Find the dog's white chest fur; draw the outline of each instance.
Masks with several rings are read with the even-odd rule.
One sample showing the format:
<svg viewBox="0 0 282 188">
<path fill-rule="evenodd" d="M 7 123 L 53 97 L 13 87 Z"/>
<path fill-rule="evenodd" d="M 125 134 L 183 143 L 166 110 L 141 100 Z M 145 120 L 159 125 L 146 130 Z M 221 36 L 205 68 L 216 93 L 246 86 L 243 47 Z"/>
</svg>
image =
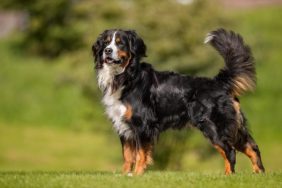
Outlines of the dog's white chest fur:
<svg viewBox="0 0 282 188">
<path fill-rule="evenodd" d="M 109 118 L 112 120 L 114 129 L 115 129 L 118 134 L 127 138 L 131 138 L 133 134 L 132 135 L 132 131 L 128 125 L 124 121 L 124 116 L 126 112 L 126 107 L 120 100 L 121 95 L 122 91 L 122 88 L 120 88 L 116 91 L 113 94 L 111 90 L 111 85 L 114 77 L 114 73 L 110 66 L 109 66 L 105 64 L 102 69 L 98 71 L 98 84 L 102 91 L 106 88 L 108 88 L 107 89 L 104 94 L 102 101 L 106 108 L 106 112 Z"/>
</svg>

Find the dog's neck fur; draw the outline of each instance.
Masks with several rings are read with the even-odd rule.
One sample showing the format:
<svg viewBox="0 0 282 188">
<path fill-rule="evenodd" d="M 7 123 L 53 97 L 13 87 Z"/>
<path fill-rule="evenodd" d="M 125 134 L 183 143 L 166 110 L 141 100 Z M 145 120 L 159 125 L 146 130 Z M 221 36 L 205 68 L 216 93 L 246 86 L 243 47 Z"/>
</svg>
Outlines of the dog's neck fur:
<svg viewBox="0 0 282 188">
<path fill-rule="evenodd" d="M 130 64 L 135 62 L 135 67 L 134 71 L 130 70 L 128 70 L 130 67 L 125 68 L 121 73 L 114 67 L 105 63 L 102 63 L 102 67 L 96 68 L 97 72 L 97 74 L 98 84 L 100 89 L 103 93 L 104 94 L 109 91 L 109 92 L 113 93 L 115 92 L 122 87 L 125 88 L 130 87 L 135 81 L 139 79 L 141 74 L 139 70 L 140 70 L 140 67 L 139 58 L 132 58 Z"/>
<path fill-rule="evenodd" d="M 97 71 L 98 84 L 104 95 L 102 101 L 106 108 L 106 112 L 110 119 L 112 120 L 114 128 L 119 135 L 124 137 L 127 138 L 132 138 L 133 134 L 133 133 L 129 126 L 124 122 L 123 118 L 125 114 L 126 110 L 126 106 L 120 100 L 124 86 L 120 85 L 115 86 L 115 82 L 116 76 L 113 68 L 106 64 L 104 64 L 102 68 L 98 70 Z"/>
<path fill-rule="evenodd" d="M 107 89 L 108 90 L 111 89 L 115 75 L 114 73 L 114 69 L 109 66 L 110 65 L 104 64 L 102 68 L 97 70 L 97 76 L 99 88 L 105 93 Z"/>
</svg>

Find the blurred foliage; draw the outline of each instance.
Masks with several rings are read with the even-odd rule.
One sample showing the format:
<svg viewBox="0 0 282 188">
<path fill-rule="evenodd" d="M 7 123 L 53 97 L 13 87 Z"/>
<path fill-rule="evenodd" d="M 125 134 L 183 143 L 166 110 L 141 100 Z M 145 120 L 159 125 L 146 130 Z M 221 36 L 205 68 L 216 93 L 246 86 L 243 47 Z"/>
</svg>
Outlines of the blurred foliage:
<svg viewBox="0 0 282 188">
<path fill-rule="evenodd" d="M 83 34 L 84 30 L 79 25 L 82 19 L 85 19 L 87 16 L 86 12 L 80 11 L 78 7 L 80 2 L 73 1 L 67 0 L 29 0 L 25 1 L 19 0 L 4 0 L 0 2 L 0 7 L 5 8 L 22 10 L 28 13 L 29 22 L 24 35 L 24 38 L 21 43 L 21 48 L 25 49 L 30 52 L 34 54 L 38 54 L 47 57 L 55 57 L 65 52 L 73 51 L 79 48 L 83 47 Z"/>
<path fill-rule="evenodd" d="M 197 72 L 205 67 L 207 63 L 207 51 L 203 49 L 202 41 L 207 32 L 216 27 L 226 24 L 226 19 L 222 17 L 217 7 L 213 6 L 214 1 L 202 0 L 196 0 L 191 4 L 182 4 L 175 0 L 157 0 L 153 1 L 149 0 L 137 1 L 132 0 L 128 1 L 122 0 L 107 0 L 107 2 L 99 0 L 85 0 L 81 1 L 67 0 L 29 0 L 25 1 L 17 0 L 2 0 L 0 4 L 2 8 L 18 9 L 27 11 L 30 19 L 23 42 L 23 47 L 33 53 L 49 57 L 55 57 L 63 53 L 86 48 L 90 49 L 91 44 L 102 31 L 109 28 L 115 28 L 134 29 L 143 37 L 148 48 L 148 59 L 161 67 L 165 69 L 169 68 L 183 72 Z"/>
</svg>

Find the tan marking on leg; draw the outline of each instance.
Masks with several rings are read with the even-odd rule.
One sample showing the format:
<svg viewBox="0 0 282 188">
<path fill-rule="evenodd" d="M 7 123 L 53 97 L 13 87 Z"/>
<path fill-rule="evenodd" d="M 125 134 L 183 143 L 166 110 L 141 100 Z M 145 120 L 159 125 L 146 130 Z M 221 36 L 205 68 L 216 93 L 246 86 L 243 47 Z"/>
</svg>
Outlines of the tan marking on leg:
<svg viewBox="0 0 282 188">
<path fill-rule="evenodd" d="M 240 107 L 240 103 L 234 100 L 233 101 L 233 106 L 236 113 L 236 120 L 238 127 L 241 127 L 242 126 L 242 122 L 241 117 L 242 119 L 241 114 Z"/>
<path fill-rule="evenodd" d="M 135 169 L 134 173 L 137 175 L 139 175 L 143 174 L 148 165 L 151 165 L 153 162 L 152 155 L 153 147 L 153 143 L 152 145 L 151 143 L 144 146 L 137 151 L 136 160 Z"/>
<path fill-rule="evenodd" d="M 135 149 L 133 143 L 129 141 L 126 141 L 123 146 L 123 154 L 124 160 L 123 169 L 123 173 L 126 174 L 130 172 L 131 172 L 132 166 L 135 160 Z"/>
<path fill-rule="evenodd" d="M 146 151 L 146 165 L 150 165 L 153 164 L 152 151 L 153 153 L 153 144 L 151 144 L 147 146 Z"/>
<path fill-rule="evenodd" d="M 225 152 L 220 146 L 216 145 L 214 145 L 214 146 L 222 156 L 224 158 L 225 166 L 225 174 L 228 175 L 232 173 L 231 169 L 231 165 L 226 156 Z"/>
<path fill-rule="evenodd" d="M 247 143 L 246 148 L 244 152 L 250 159 L 252 163 L 253 171 L 253 172 L 258 173 L 263 171 L 258 167 L 257 162 L 258 162 L 258 158 L 257 154 L 252 148 L 250 144 L 248 144 Z"/>
<path fill-rule="evenodd" d="M 142 175 L 144 172 L 145 167 L 146 169 L 146 154 L 144 148 L 141 148 L 137 150 L 135 169 L 134 171 L 135 175 Z"/>
</svg>

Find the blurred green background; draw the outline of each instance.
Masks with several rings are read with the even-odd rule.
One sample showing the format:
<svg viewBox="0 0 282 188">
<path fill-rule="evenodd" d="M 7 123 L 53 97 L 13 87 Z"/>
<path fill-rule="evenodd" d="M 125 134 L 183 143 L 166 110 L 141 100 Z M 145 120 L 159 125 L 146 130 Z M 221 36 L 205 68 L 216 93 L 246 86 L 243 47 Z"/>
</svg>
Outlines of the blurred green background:
<svg viewBox="0 0 282 188">
<path fill-rule="evenodd" d="M 122 163 L 122 158 L 119 140 L 104 112 L 100 101 L 101 95 L 97 88 L 91 46 L 99 34 L 104 30 L 110 28 L 135 29 L 146 43 L 148 50 L 146 61 L 153 64 L 159 70 L 170 70 L 193 75 L 214 76 L 223 65 L 223 61 L 212 48 L 203 44 L 203 40 L 207 32 L 220 27 L 231 29 L 243 35 L 245 40 L 252 48 L 257 64 L 258 86 L 255 92 L 241 97 L 242 107 L 248 118 L 250 129 L 260 147 L 266 170 L 271 171 L 282 169 L 282 127 L 282 73 L 282 6 L 274 4 L 263 6 L 233 6 L 232 1 L 228 3 L 212 0 L 145 0 L 141 1 L 111 0 L 106 1 L 98 0 L 1 0 L 0 5 L 0 165 L 0 170 L 80 170 L 119 171 Z M 203 137 L 199 131 L 191 129 L 179 132 L 169 131 L 161 135 L 154 154 L 155 164 L 151 169 L 183 170 L 188 171 L 207 171 L 222 170 L 224 165 L 221 157 Z M 237 170 L 251 170 L 251 166 L 247 158 L 238 153 Z"/>
</svg>

